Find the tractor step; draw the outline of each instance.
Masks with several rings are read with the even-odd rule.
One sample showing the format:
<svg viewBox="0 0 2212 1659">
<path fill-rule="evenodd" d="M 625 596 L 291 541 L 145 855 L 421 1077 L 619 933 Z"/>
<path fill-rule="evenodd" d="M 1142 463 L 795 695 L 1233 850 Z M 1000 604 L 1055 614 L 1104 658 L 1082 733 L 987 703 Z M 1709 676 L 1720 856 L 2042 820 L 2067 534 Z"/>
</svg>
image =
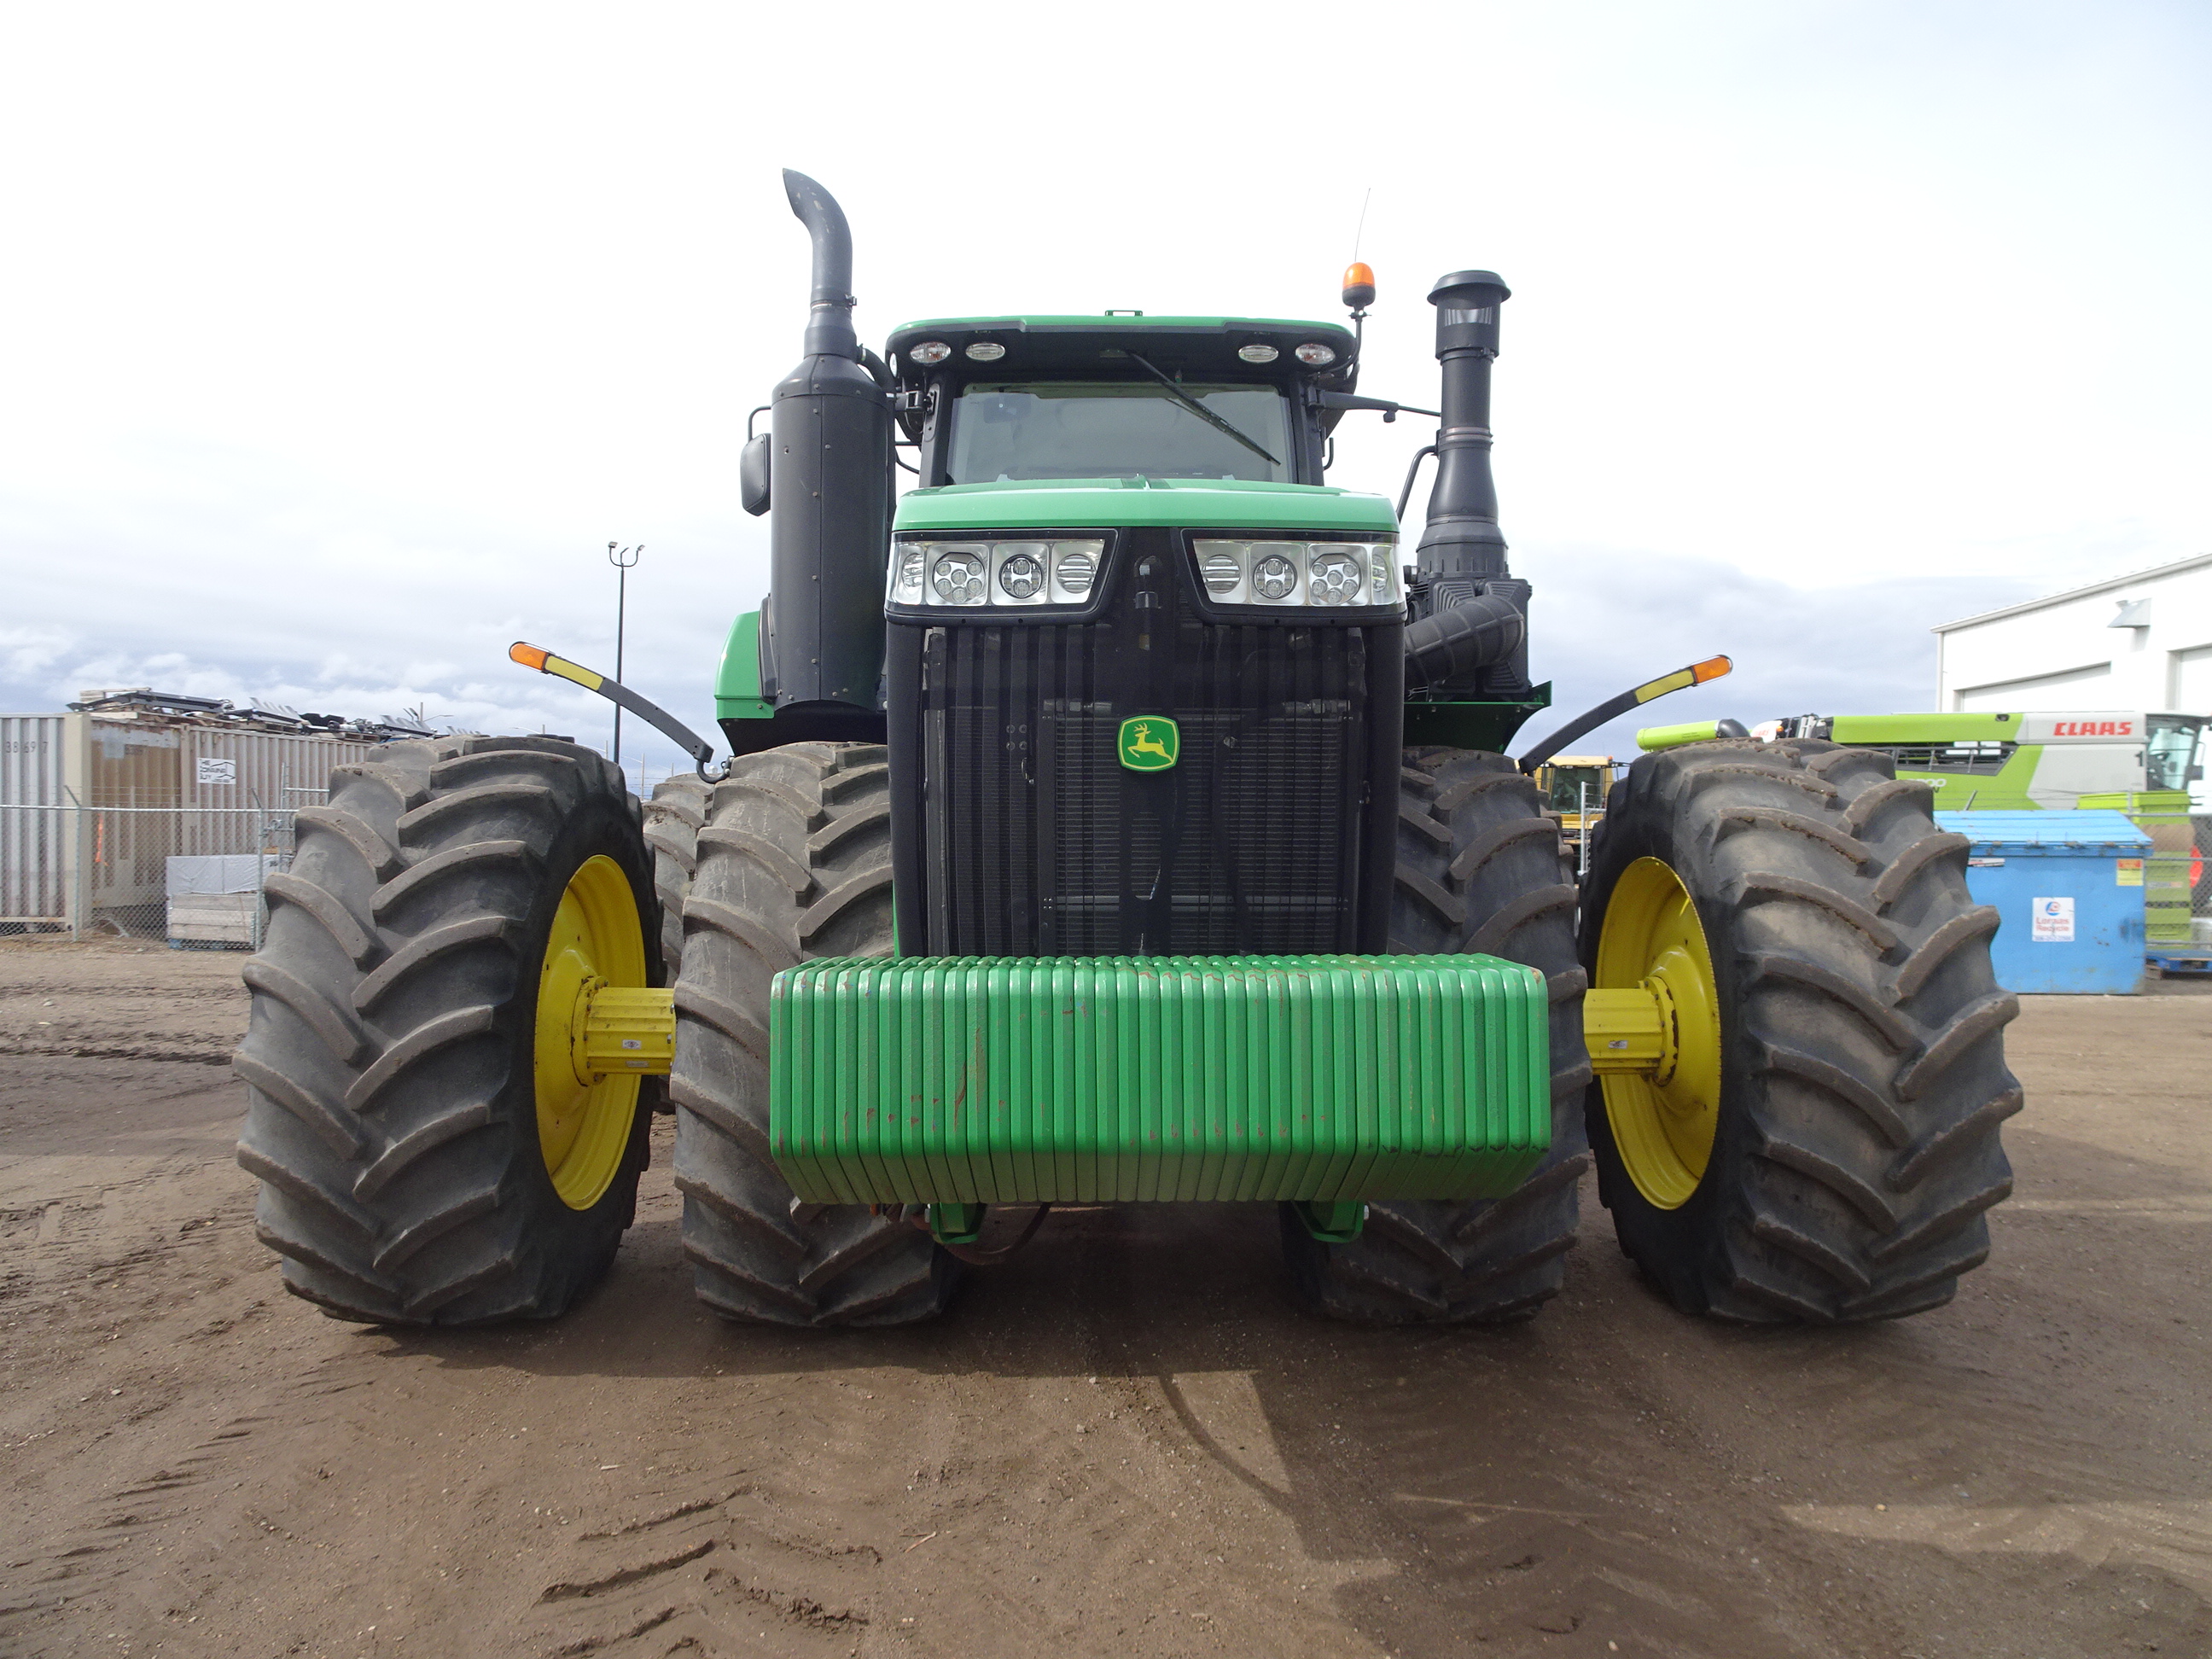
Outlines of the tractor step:
<svg viewBox="0 0 2212 1659">
<path fill-rule="evenodd" d="M 1514 1189 L 1543 1157 L 1550 1135 L 1547 994 L 1537 971 L 1487 956 L 1294 956 L 1291 957 L 819 959 L 777 975 L 771 998 L 770 1143 L 776 1165 L 803 1201 L 836 1204 L 1293 1200 L 1310 1204 L 1500 1196 Z"/>
</svg>

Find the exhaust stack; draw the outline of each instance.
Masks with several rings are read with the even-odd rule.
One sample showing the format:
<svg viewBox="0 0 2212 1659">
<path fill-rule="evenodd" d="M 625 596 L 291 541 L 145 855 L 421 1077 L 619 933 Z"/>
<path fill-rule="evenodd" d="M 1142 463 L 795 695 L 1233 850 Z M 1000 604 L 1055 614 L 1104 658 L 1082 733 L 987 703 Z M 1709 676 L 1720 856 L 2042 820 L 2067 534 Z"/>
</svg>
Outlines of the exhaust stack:
<svg viewBox="0 0 2212 1659">
<path fill-rule="evenodd" d="M 777 710 L 777 741 L 882 738 L 880 688 L 884 644 L 882 599 L 893 504 L 893 420 L 888 392 L 872 371 L 853 327 L 851 234 L 839 204 L 816 180 L 788 169 L 782 179 L 793 212 L 806 227 L 813 246 L 810 305 L 802 362 L 772 392 L 769 501 L 771 516 L 771 592 L 762 619 L 763 692 Z"/>
<path fill-rule="evenodd" d="M 1526 619 L 1529 586 L 1510 577 L 1491 467 L 1490 375 L 1499 343 L 1498 308 L 1511 292 L 1493 271 L 1466 270 L 1441 277 L 1428 297 L 1437 310 L 1435 353 L 1442 368 L 1442 423 L 1437 441 L 1437 471 L 1414 561 L 1417 619 L 1407 631 L 1408 684 L 1494 696 L 1514 696 L 1527 691 Z"/>
</svg>

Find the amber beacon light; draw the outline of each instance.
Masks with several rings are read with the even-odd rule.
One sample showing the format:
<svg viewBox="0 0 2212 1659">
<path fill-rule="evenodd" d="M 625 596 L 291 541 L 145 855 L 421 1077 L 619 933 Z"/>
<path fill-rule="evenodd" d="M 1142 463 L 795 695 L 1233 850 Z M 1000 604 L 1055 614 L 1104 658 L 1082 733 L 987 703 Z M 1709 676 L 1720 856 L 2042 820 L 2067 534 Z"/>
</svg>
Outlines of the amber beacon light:
<svg viewBox="0 0 2212 1659">
<path fill-rule="evenodd" d="M 1376 294 L 1374 274 L 1370 267 L 1364 262 L 1355 261 L 1346 267 L 1342 280 L 1341 298 L 1346 307 L 1360 312 L 1374 302 Z"/>
</svg>

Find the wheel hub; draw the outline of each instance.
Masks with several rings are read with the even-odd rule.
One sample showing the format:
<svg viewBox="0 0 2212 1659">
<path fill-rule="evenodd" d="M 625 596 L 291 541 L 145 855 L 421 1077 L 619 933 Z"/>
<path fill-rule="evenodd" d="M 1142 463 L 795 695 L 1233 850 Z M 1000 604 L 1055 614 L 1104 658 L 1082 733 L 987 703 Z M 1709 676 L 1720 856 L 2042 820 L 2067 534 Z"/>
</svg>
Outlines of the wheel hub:
<svg viewBox="0 0 2212 1659">
<path fill-rule="evenodd" d="M 1688 891 L 1673 869 L 1658 859 L 1643 858 L 1632 863 L 1618 881 L 1601 927 L 1595 981 L 1584 1001 L 1585 1040 L 1623 1165 L 1644 1197 L 1660 1208 L 1677 1208 L 1694 1193 L 1707 1170 L 1718 1118 L 1721 1063 L 1718 1001 L 1705 933 Z"/>
<path fill-rule="evenodd" d="M 672 992 L 647 987 L 643 931 L 628 878 L 614 860 L 598 854 L 580 866 L 564 890 L 548 936 L 539 978 L 534 1047 L 536 1116 L 541 1154 L 557 1194 L 570 1208 L 588 1209 L 604 1194 L 620 1168 L 635 1111 L 640 1077 L 667 1073 L 673 1048 Z"/>
</svg>

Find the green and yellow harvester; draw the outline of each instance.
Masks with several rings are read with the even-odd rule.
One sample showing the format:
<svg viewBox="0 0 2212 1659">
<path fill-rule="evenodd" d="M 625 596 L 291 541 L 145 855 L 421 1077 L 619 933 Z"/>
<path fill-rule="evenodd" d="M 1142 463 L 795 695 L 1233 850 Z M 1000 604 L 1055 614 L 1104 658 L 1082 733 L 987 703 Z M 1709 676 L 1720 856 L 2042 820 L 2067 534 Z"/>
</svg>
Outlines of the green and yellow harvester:
<svg viewBox="0 0 2212 1659">
<path fill-rule="evenodd" d="M 739 459 L 741 500 L 771 516 L 771 592 L 734 626 L 716 692 L 730 762 L 630 690 L 532 646 L 517 659 L 592 687 L 670 732 L 701 763 L 641 803 L 599 753 L 556 738 L 468 737 L 398 743 L 333 775 L 329 804 L 300 811 L 297 856 L 266 888 L 271 914 L 237 1067 L 252 1096 L 239 1158 L 263 1182 L 258 1223 L 291 1289 L 344 1319 L 434 1326 L 557 1315 L 606 1270 L 631 1217 L 653 1106 L 672 1108 L 684 1239 L 702 1298 L 732 1319 L 805 1326 L 912 1322 L 943 1308 L 963 1261 L 990 1261 L 1056 1205 L 1232 1200 L 1276 1206 L 1294 1291 L 1328 1315 L 1386 1322 L 1520 1320 L 1558 1292 L 1589 1167 L 1628 1253 L 1679 1307 L 1743 1321 L 1834 1322 L 1909 1314 L 1942 1304 L 1988 1249 L 1984 1213 L 2010 1187 L 1997 1126 L 2021 1102 L 2000 1048 L 2015 1004 L 1990 979 L 1991 915 L 1967 899 L 1962 838 L 1936 831 L 1928 788 L 1875 752 L 1816 738 L 1721 738 L 1643 757 L 1615 789 L 1580 892 L 1529 771 L 1613 713 L 1726 668 L 1724 658 L 1659 678 L 1509 759 L 1504 751 L 1549 696 L 1528 674 L 1528 584 L 1510 574 L 1490 477 L 1489 386 L 1506 285 L 1484 270 L 1437 283 L 1437 477 L 1411 550 L 1389 499 L 1326 483 L 1331 432 L 1347 416 L 1402 406 L 1358 394 L 1359 332 L 1332 323 L 1231 317 L 1007 316 L 909 323 L 875 354 L 855 338 L 845 217 L 813 180 L 785 175 L 814 250 L 805 352 Z M 1355 265 L 1344 299 L 1363 319 L 1373 279 Z"/>
</svg>

